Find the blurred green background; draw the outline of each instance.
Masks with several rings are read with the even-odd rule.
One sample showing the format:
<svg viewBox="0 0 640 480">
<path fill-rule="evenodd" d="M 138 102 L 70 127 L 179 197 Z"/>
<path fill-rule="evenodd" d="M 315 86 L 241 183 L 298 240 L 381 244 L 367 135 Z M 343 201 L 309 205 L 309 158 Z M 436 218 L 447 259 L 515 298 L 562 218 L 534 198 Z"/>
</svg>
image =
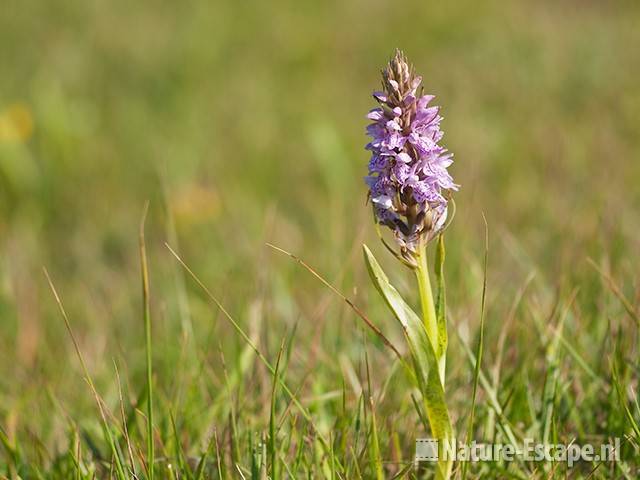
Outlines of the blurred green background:
<svg viewBox="0 0 640 480">
<path fill-rule="evenodd" d="M 371 294 L 358 247 L 364 241 L 379 248 L 366 200 L 365 113 L 374 105 L 369 93 L 379 85 L 379 72 L 396 47 L 404 50 L 443 109 L 444 144 L 456 155 L 452 173 L 462 188 L 455 196 L 458 212 L 447 238 L 449 299 L 453 324 L 477 322 L 484 237 L 483 211 L 491 233 L 488 333 L 498 328 L 514 292 L 532 270 L 548 291 L 589 280 L 580 293 L 583 302 L 592 302 L 597 275 L 586 263 L 587 257 L 605 261 L 621 279 L 637 274 L 640 216 L 640 3 L 633 1 L 490 2 L 270 1 L 6 1 L 0 6 L 0 419 L 10 433 L 31 431 L 53 442 L 64 421 L 54 415 L 32 416 L 21 413 L 51 408 L 47 396 L 56 398 L 78 419 L 91 407 L 91 397 L 81 380 L 78 364 L 42 272 L 45 265 L 59 289 L 90 368 L 103 391 L 113 392 L 113 358 L 125 360 L 130 378 L 141 378 L 144 366 L 137 233 L 145 201 L 151 202 L 147 227 L 157 372 L 160 391 L 172 392 L 184 340 L 193 342 L 200 357 L 217 359 L 218 346 L 231 353 L 242 343 L 185 277 L 163 243 L 171 244 L 232 312 L 244 321 L 259 310 L 276 344 L 282 332 L 300 323 L 299 357 L 321 344 L 328 359 L 356 348 L 362 338 L 353 315 L 294 263 L 264 246 L 267 241 L 298 254 L 365 307 Z M 389 322 L 378 300 L 368 310 L 379 323 Z M 411 277 L 398 273 L 397 280 L 407 290 Z M 389 270 L 396 266 L 378 249 Z"/>
</svg>

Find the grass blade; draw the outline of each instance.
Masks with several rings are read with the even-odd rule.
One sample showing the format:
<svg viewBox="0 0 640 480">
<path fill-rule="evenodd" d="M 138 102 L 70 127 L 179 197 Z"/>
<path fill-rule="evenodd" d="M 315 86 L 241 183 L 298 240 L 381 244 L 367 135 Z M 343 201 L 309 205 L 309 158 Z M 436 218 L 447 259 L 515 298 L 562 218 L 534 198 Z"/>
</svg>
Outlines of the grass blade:
<svg viewBox="0 0 640 480">
<path fill-rule="evenodd" d="M 479 334 L 474 373 L 471 406 L 466 436 L 466 444 L 469 445 L 473 434 L 473 427 L 478 385 L 480 374 L 483 354 L 484 332 L 484 327 L 486 300 L 487 275 L 489 240 L 488 226 L 486 219 L 483 213 L 483 217 L 485 228 L 485 247 L 483 267 L 483 282 L 481 302 L 480 321 Z M 463 462 L 462 469 L 462 480 L 466 479 L 467 471 L 469 462 Z"/>
<path fill-rule="evenodd" d="M 149 296 L 149 280 L 145 241 L 144 228 L 149 204 L 147 203 L 144 209 L 142 219 L 140 223 L 139 240 L 143 302 L 143 315 L 145 335 L 146 364 L 147 400 L 147 457 L 149 480 L 153 480 L 154 476 L 154 450 L 153 427 L 153 391 L 152 368 L 152 351 L 151 326 Z"/>
<path fill-rule="evenodd" d="M 275 368 L 266 358 L 247 334 L 221 303 L 169 245 L 165 243 L 165 245 L 191 277 L 228 320 L 236 331 L 242 338 L 253 350 L 259 359 L 272 375 L 275 375 Z M 283 390 L 295 405 L 308 423 L 312 426 L 324 448 L 327 453 L 329 450 L 329 443 L 317 428 L 310 413 L 302 404 L 297 397 L 287 385 L 282 378 L 277 379 Z"/>
<path fill-rule="evenodd" d="M 117 479 L 122 480 L 127 479 L 121 458 L 114 438 L 109 425 L 103 403 L 96 389 L 85 362 L 69 321 L 67 314 L 60 297 L 45 267 L 44 273 L 64 321 L 67 330 L 72 340 L 73 345 L 80 362 L 86 380 L 91 390 L 97 405 L 101 417 L 103 430 L 111 451 L 115 464 Z"/>
<path fill-rule="evenodd" d="M 387 347 L 391 349 L 400 360 L 402 360 L 402 356 L 396 348 L 381 331 L 378 327 L 374 325 L 371 321 L 358 306 L 353 303 L 349 298 L 344 295 L 326 280 L 304 261 L 298 257 L 291 253 L 274 245 L 267 243 L 267 246 L 290 257 L 302 266 L 344 301 L 365 323 L 382 341 Z"/>
<path fill-rule="evenodd" d="M 273 480 L 278 480 L 279 476 L 277 451 L 276 442 L 276 435 L 277 431 L 276 426 L 276 399 L 280 365 L 284 347 L 284 339 L 280 348 L 276 362 L 271 395 L 270 407 L 269 430 L 269 434 L 267 448 L 270 460 L 270 478 Z"/>
<path fill-rule="evenodd" d="M 448 337 L 446 321 L 446 291 L 444 275 L 445 248 L 444 243 L 444 235 L 440 234 L 437 241 L 435 260 L 435 278 L 437 289 L 435 305 L 437 323 L 438 345 L 437 356 L 439 360 L 440 369 L 440 373 L 444 385 L 446 362 L 446 353 L 448 345 Z"/>
</svg>

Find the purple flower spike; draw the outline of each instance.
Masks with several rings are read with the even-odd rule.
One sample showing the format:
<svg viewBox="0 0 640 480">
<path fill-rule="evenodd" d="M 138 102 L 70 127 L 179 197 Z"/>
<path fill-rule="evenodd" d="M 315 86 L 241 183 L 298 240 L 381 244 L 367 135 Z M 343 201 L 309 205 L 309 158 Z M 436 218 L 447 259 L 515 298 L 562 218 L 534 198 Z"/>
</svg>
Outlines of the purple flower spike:
<svg viewBox="0 0 640 480">
<path fill-rule="evenodd" d="M 392 229 L 404 255 L 415 253 L 421 241 L 427 243 L 441 231 L 446 221 L 448 200 L 445 195 L 446 190 L 458 190 L 459 186 L 455 184 L 447 169 L 452 163 L 452 154 L 439 144 L 443 136 L 440 125 L 439 107 L 429 105 L 435 96 L 423 94 L 422 78 L 416 75 L 401 51 L 397 52 L 382 73 L 383 91 L 375 91 L 372 96 L 381 106 L 370 111 L 366 117 L 374 122 L 367 127 L 367 133 L 372 139 L 365 148 L 371 151 L 368 175 L 366 179 L 376 221 Z"/>
</svg>

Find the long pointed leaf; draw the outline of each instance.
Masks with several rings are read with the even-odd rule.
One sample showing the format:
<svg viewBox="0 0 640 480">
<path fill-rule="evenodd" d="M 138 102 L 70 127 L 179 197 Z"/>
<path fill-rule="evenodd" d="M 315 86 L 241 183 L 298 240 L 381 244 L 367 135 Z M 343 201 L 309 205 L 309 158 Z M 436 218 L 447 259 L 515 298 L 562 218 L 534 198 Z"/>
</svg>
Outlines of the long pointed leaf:
<svg viewBox="0 0 640 480">
<path fill-rule="evenodd" d="M 449 440 L 453 438 L 453 432 L 447 407 L 443 388 L 439 378 L 437 357 L 433 347 L 427 336 L 423 323 L 419 317 L 404 300 L 399 293 L 390 283 L 386 275 L 367 246 L 363 245 L 365 261 L 372 281 L 390 309 L 403 328 L 413 363 L 418 386 L 421 391 L 431 430 L 433 437 L 439 440 Z M 451 469 L 451 461 L 440 461 L 439 466 L 441 476 L 448 479 Z"/>
<path fill-rule="evenodd" d="M 444 271 L 445 251 L 443 234 L 439 234 L 438 240 L 436 248 L 435 265 L 435 276 L 437 291 L 435 304 L 438 330 L 438 348 L 437 355 L 441 370 L 440 374 L 444 379 L 444 371 L 446 363 L 446 354 L 448 343 L 448 337 L 446 323 L 446 292 L 444 276 Z"/>
</svg>

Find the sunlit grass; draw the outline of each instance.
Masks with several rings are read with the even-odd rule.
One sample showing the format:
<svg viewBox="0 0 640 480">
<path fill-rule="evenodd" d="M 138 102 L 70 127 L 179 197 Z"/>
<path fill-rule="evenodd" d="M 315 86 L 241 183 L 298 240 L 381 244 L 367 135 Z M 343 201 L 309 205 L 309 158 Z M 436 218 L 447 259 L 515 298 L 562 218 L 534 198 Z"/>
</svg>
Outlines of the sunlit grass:
<svg viewBox="0 0 640 480">
<path fill-rule="evenodd" d="M 622 438 L 623 463 L 566 467 L 552 464 L 469 464 L 465 478 L 636 478 L 640 425 L 638 401 L 638 287 L 640 143 L 637 116 L 640 104 L 637 2 L 569 4 L 464 1 L 445 5 L 345 2 L 194 2 L 186 8 L 140 2 L 9 2 L 0 18 L 0 264 L 0 478 L 146 478 L 151 467 L 157 478 L 430 478 L 430 465 L 413 466 L 414 439 L 427 436 L 420 393 L 413 388 L 398 358 L 408 359 L 402 332 L 369 282 L 360 247 L 366 242 L 409 305 L 419 307 L 413 276 L 388 268 L 395 261 L 378 242 L 365 201 L 364 117 L 381 66 L 396 46 L 406 50 L 443 106 L 447 145 L 456 153 L 457 217 L 448 231 L 446 268 L 449 326 L 446 396 L 456 433 L 481 440 L 520 443 L 527 436 L 565 442 Z M 139 222 L 145 202 L 149 202 L 145 241 L 150 294 L 147 325 L 140 285 Z M 483 212 L 491 233 L 485 279 Z M 278 254 L 268 243 L 292 253 L 299 261 Z M 57 297 L 41 272 L 48 270 Z"/>
</svg>

